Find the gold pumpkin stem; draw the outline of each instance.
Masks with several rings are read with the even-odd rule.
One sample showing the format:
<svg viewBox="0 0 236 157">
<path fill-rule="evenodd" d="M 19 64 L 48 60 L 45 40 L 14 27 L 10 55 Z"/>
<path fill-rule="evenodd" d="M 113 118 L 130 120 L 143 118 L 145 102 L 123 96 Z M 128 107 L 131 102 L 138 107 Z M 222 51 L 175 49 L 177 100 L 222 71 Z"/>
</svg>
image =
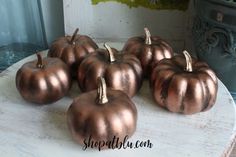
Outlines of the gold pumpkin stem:
<svg viewBox="0 0 236 157">
<path fill-rule="evenodd" d="M 97 95 L 98 93 L 97 98 L 97 102 L 100 104 L 104 104 L 108 102 L 107 94 L 106 83 L 104 78 L 103 77 L 99 77 L 98 80 L 98 91 Z"/>
<path fill-rule="evenodd" d="M 193 71 L 192 66 L 192 58 L 190 54 L 185 50 L 184 52 L 183 50 L 184 57 L 185 55 L 186 63 L 186 69 L 185 70 L 189 72 L 192 72 Z"/>
<path fill-rule="evenodd" d="M 151 38 L 151 34 L 148 28 L 146 27 L 144 28 L 146 39 L 145 40 L 145 44 L 150 45 L 152 44 Z"/>
<path fill-rule="evenodd" d="M 71 44 L 75 44 L 75 42 L 74 41 L 78 33 L 79 29 L 77 28 L 73 34 L 73 36 L 71 38 L 70 42 Z"/>
<path fill-rule="evenodd" d="M 36 67 L 39 68 L 43 68 L 44 67 L 43 62 L 43 61 L 42 57 L 40 53 L 36 53 L 37 57 L 37 62 Z"/>
<path fill-rule="evenodd" d="M 105 47 L 109 54 L 109 56 L 110 62 L 114 62 L 116 60 L 114 55 L 113 51 L 110 46 L 109 46 L 105 43 L 104 42 L 104 47 Z"/>
</svg>

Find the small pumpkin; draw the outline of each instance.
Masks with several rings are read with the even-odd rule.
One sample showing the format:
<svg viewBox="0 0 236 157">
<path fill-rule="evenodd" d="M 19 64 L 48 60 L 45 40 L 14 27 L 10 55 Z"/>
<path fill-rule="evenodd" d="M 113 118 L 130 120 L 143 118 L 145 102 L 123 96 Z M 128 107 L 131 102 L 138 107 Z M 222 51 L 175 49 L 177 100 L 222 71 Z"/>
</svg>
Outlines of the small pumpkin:
<svg viewBox="0 0 236 157">
<path fill-rule="evenodd" d="M 104 44 L 106 49 L 98 49 L 93 53 L 84 59 L 79 68 L 78 73 L 78 83 L 82 91 L 82 92 L 89 91 L 96 89 L 97 87 L 96 81 L 98 77 L 104 77 L 107 83 L 107 86 L 113 89 L 119 90 L 123 91 L 131 97 L 135 95 L 140 88 L 142 84 L 142 70 L 141 65 L 138 59 L 133 55 L 129 54 L 119 53 L 117 50 L 110 47 L 106 44 Z"/>
<path fill-rule="evenodd" d="M 69 69 L 67 65 L 64 62 L 57 58 L 46 58 L 42 59 L 41 55 L 37 52 L 37 60 L 25 63 L 17 72 L 16 75 L 16 86 L 21 96 L 27 101 L 40 104 L 46 104 L 54 102 L 66 95 L 69 90 L 71 86 L 71 79 Z"/>
<path fill-rule="evenodd" d="M 119 90 L 106 89 L 106 84 L 104 78 L 99 77 L 98 81 L 98 90 L 94 90 L 86 93 L 83 93 L 73 100 L 73 102 L 69 108 L 67 112 L 67 120 L 69 129 L 72 133 L 72 137 L 80 144 L 84 145 L 84 141 L 87 141 L 90 137 L 91 141 L 112 141 L 113 137 L 119 138 L 121 142 L 126 136 L 130 137 L 134 133 L 136 129 L 137 115 L 137 110 L 134 104 L 130 98 L 123 92 Z M 107 148 L 107 146 L 103 146 L 101 149 Z"/>
<path fill-rule="evenodd" d="M 95 51 L 98 47 L 96 43 L 89 37 L 85 35 L 78 35 L 78 33 L 79 29 L 77 28 L 74 33 L 73 36 L 68 36 L 62 37 L 53 42 L 48 52 L 48 56 L 51 57 L 57 57 L 61 59 L 70 67 L 72 74 L 73 77 L 77 76 L 76 75 L 77 70 L 82 60 L 90 53 Z"/>
<path fill-rule="evenodd" d="M 165 58 L 171 58 L 173 55 L 173 51 L 170 45 L 165 41 L 159 37 L 157 36 L 151 36 L 151 34 L 148 28 L 144 28 L 145 34 L 145 36 L 131 37 L 133 38 L 128 39 L 123 49 L 124 51 L 125 52 L 133 54 L 140 60 L 142 67 L 144 75 L 144 77 L 148 78 L 152 70 L 152 66 L 157 62 Z"/>
<path fill-rule="evenodd" d="M 209 67 L 206 63 L 197 60 L 191 57 L 187 51 L 182 52 L 185 55 L 179 55 L 175 56 L 171 59 L 164 59 L 158 63 L 157 63 L 152 72 L 150 83 L 152 90 L 155 101 L 156 100 L 157 104 L 167 109 L 172 112 L 177 112 L 187 114 L 192 114 L 207 110 L 211 108 L 215 103 L 217 95 L 218 87 L 218 82 L 217 78 L 215 74 Z"/>
</svg>

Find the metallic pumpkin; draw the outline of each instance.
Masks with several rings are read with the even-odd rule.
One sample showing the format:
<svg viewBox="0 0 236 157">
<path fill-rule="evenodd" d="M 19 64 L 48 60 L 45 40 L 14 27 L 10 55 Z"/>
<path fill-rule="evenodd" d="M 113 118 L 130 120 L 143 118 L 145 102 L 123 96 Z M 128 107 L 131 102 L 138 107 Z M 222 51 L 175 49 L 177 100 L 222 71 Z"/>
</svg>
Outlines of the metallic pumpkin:
<svg viewBox="0 0 236 157">
<path fill-rule="evenodd" d="M 114 135 L 122 141 L 126 135 L 130 138 L 136 129 L 137 115 L 137 110 L 134 104 L 127 94 L 119 90 L 113 90 L 106 87 L 105 79 L 100 77 L 97 82 L 98 82 L 98 90 L 94 90 L 86 93 L 83 93 L 73 100 L 73 102 L 69 108 L 67 112 L 67 118 L 68 126 L 74 140 L 83 145 L 85 140 L 91 139 L 91 141 L 112 141 Z M 101 148 L 104 149 L 108 147 L 106 146 Z"/>
<path fill-rule="evenodd" d="M 156 65 L 152 72 L 150 83 L 152 90 L 155 101 L 156 100 L 157 104 L 167 109 L 172 112 L 177 112 L 187 114 L 192 114 L 208 110 L 214 105 L 216 100 L 218 88 L 218 80 L 215 74 L 209 67 L 206 63 L 195 60 L 197 59 L 192 59 L 188 52 L 184 51 L 184 55 L 179 55 L 175 56 L 171 59 L 164 59 L 158 63 Z"/>
<path fill-rule="evenodd" d="M 134 55 L 121 53 L 116 50 L 111 48 L 106 44 L 105 45 L 106 49 L 97 49 L 95 53 L 90 54 L 89 56 L 84 59 L 79 68 L 78 73 L 78 83 L 82 91 L 82 92 L 89 91 L 96 89 L 97 87 L 96 81 L 98 77 L 104 77 L 107 83 L 107 86 L 113 89 L 118 90 L 122 90 L 131 97 L 135 95 L 140 88 L 142 84 L 142 70 L 140 62 Z"/>
<path fill-rule="evenodd" d="M 62 37 L 53 42 L 48 52 L 48 56 L 51 57 L 57 57 L 63 60 L 70 68 L 71 69 L 72 75 L 74 78 L 76 76 L 76 72 L 82 60 L 90 53 L 95 51 L 98 47 L 96 43 L 89 37 L 85 35 L 78 35 L 78 33 L 79 29 L 76 29 L 73 35 L 74 36 L 68 36 Z"/>
<path fill-rule="evenodd" d="M 145 78 L 149 77 L 150 73 L 152 70 L 153 65 L 165 58 L 171 58 L 173 55 L 173 51 L 170 45 L 165 41 L 159 37 L 157 36 L 151 36 L 151 34 L 148 28 L 144 28 L 145 34 L 145 36 L 135 37 L 129 39 L 126 43 L 123 49 L 124 51 L 125 52 L 133 54 L 140 60 L 142 67 L 144 75 Z"/>
<path fill-rule="evenodd" d="M 71 86 L 71 78 L 68 66 L 62 61 L 60 59 L 56 58 L 44 58 L 43 60 L 41 56 L 38 52 L 37 56 L 38 58 L 37 60 L 26 63 L 17 71 L 16 78 L 16 86 L 19 92 L 24 99 L 30 102 L 36 103 L 39 104 L 46 104 L 54 102 L 58 100 L 64 96 L 69 90 Z"/>
</svg>

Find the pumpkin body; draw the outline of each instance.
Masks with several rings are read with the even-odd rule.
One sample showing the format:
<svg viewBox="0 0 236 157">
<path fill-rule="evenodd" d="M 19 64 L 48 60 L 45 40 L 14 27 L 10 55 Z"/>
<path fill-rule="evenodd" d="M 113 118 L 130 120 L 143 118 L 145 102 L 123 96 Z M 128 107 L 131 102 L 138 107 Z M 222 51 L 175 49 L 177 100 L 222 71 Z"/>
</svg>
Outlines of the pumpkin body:
<svg viewBox="0 0 236 157">
<path fill-rule="evenodd" d="M 215 103 L 217 94 L 218 86 L 217 78 L 215 74 L 209 67 L 206 63 L 198 61 L 195 59 L 192 60 L 191 67 L 193 69 L 189 71 L 185 69 L 187 63 L 185 57 L 182 55 L 178 55 L 170 59 L 164 59 L 158 63 L 156 65 L 152 72 L 151 78 L 150 79 L 150 83 L 152 90 L 155 101 L 156 100 L 157 104 L 165 108 L 166 108 L 172 112 L 177 112 L 187 114 L 192 114 L 207 110 L 211 108 Z"/>
<path fill-rule="evenodd" d="M 76 72 L 81 62 L 84 58 L 84 57 L 90 53 L 95 51 L 98 47 L 96 43 L 89 37 L 85 35 L 77 35 L 77 31 L 79 31 L 77 29 L 73 36 L 70 36 L 62 37 L 53 42 L 48 52 L 48 56 L 51 57 L 57 57 L 61 59 L 70 67 L 72 75 L 74 78 L 76 76 Z"/>
<path fill-rule="evenodd" d="M 142 84 L 142 69 L 139 61 L 134 55 L 128 54 L 119 53 L 117 50 L 113 49 L 108 50 L 102 49 L 97 49 L 95 53 L 90 54 L 89 56 L 84 59 L 79 68 L 78 75 L 78 82 L 82 92 L 89 91 L 93 90 L 97 88 L 97 83 L 96 81 L 98 77 L 104 77 L 106 81 L 108 87 L 117 90 L 122 90 L 131 97 L 135 95 L 140 88 Z M 114 60 L 111 61 L 112 57 Z M 112 51 L 111 53 L 108 51 Z"/>
<path fill-rule="evenodd" d="M 149 31 L 145 27 L 146 36 L 134 37 L 129 39 L 125 45 L 123 49 L 124 51 L 125 52 L 133 54 L 140 60 L 142 66 L 143 72 L 145 77 L 149 77 L 150 73 L 152 70 L 153 65 L 165 58 L 171 58 L 173 55 L 173 51 L 170 45 L 165 41 L 159 37 L 157 36 L 151 36 Z"/>
<path fill-rule="evenodd" d="M 16 78 L 16 86 L 19 92 L 24 99 L 31 102 L 41 104 L 45 104 L 54 102 L 58 100 L 64 96 L 69 90 L 71 86 L 71 78 L 68 67 L 64 62 L 57 58 L 46 58 L 42 60 L 41 56 L 40 55 L 41 61 L 40 65 L 38 60 L 37 60 L 26 63 L 17 71 Z"/>
<path fill-rule="evenodd" d="M 100 94 L 103 96 L 99 96 L 99 91 L 95 90 L 85 93 L 83 93 L 75 99 L 69 108 L 67 114 L 67 119 L 68 125 L 74 139 L 80 144 L 84 145 L 84 141 L 89 139 L 90 137 L 92 141 L 112 141 L 114 136 L 122 141 L 125 136 L 131 136 L 134 132 L 136 128 L 137 115 L 137 111 L 135 105 L 127 95 L 123 91 L 109 89 L 105 89 L 106 91 L 103 90 Z M 107 146 L 100 148 L 103 149 L 107 148 Z"/>
</svg>

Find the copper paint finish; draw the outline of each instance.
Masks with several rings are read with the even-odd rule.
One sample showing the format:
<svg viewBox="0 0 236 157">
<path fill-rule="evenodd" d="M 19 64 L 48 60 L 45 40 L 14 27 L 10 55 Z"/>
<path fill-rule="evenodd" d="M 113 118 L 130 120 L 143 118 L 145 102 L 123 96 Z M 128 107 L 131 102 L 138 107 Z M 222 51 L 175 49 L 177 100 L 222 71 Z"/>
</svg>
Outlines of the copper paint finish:
<svg viewBox="0 0 236 157">
<path fill-rule="evenodd" d="M 150 81 L 150 83 L 154 97 L 157 103 L 161 106 L 166 108 L 172 112 L 177 112 L 187 114 L 192 114 L 207 110 L 211 108 L 215 103 L 217 95 L 218 85 L 217 78 L 215 74 L 209 67 L 206 63 L 195 60 L 197 59 L 192 59 L 190 55 L 184 50 L 184 55 L 179 55 L 175 56 L 171 59 L 164 59 L 157 64 L 153 70 Z"/>
<path fill-rule="evenodd" d="M 37 53 L 38 60 L 33 61 L 26 63 L 17 71 L 16 78 L 16 86 L 19 92 L 24 99 L 31 102 L 41 104 L 45 104 L 54 102 L 58 100 L 64 96 L 69 91 L 71 84 L 71 79 L 68 66 L 58 58 L 46 58 L 42 59 L 41 55 Z"/>
<path fill-rule="evenodd" d="M 82 60 L 90 53 L 95 51 L 98 47 L 96 43 L 89 37 L 84 35 L 79 35 L 77 34 L 79 30 L 80 29 L 76 29 L 73 35 L 74 36 L 68 36 L 62 37 L 53 42 L 49 50 L 48 55 L 50 57 L 56 57 L 60 58 L 70 67 L 72 74 L 73 78 L 74 77 L 76 76 L 76 72 Z"/>
<path fill-rule="evenodd" d="M 140 60 L 144 74 L 145 77 L 149 77 L 151 71 L 154 64 L 165 58 L 171 58 L 173 55 L 173 51 L 170 45 L 165 41 L 159 37 L 157 36 L 151 36 L 150 31 L 146 28 L 144 28 L 145 32 L 145 36 L 135 37 L 129 39 L 125 45 L 123 49 L 125 52 L 130 53 L 136 55 L 139 60 Z"/>
<path fill-rule="evenodd" d="M 118 90 L 107 89 L 104 78 L 99 78 L 98 85 L 98 90 L 94 90 L 80 95 L 72 101 L 73 102 L 69 108 L 67 114 L 67 120 L 69 129 L 72 133 L 72 137 L 79 143 L 83 145 L 83 141 L 91 136 L 92 141 L 112 141 L 112 138 L 115 136 L 123 140 L 126 135 L 131 136 L 135 132 L 136 128 L 137 114 L 137 110 L 134 104 L 130 98 L 123 92 Z"/>
<path fill-rule="evenodd" d="M 97 88 L 97 77 L 104 77 L 107 83 L 107 86 L 113 89 L 117 90 L 121 90 L 128 94 L 131 97 L 135 95 L 140 88 L 142 84 L 142 70 L 140 62 L 134 55 L 121 53 L 105 44 L 106 49 L 97 49 L 95 53 L 90 54 L 89 56 L 84 59 L 79 68 L 78 75 L 78 82 L 80 87 L 83 92 L 93 90 Z"/>
</svg>

